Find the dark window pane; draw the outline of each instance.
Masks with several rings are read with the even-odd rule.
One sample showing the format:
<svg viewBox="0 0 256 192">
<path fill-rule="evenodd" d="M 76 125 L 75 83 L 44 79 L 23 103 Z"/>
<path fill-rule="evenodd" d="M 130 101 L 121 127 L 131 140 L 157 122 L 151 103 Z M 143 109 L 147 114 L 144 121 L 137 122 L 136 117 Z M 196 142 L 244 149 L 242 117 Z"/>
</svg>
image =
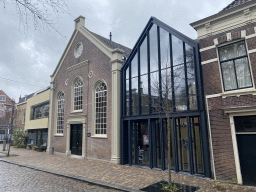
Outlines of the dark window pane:
<svg viewBox="0 0 256 192">
<path fill-rule="evenodd" d="M 236 132 L 256 132 L 256 116 L 254 115 L 252 116 L 234 116 L 235 126 Z"/>
</svg>

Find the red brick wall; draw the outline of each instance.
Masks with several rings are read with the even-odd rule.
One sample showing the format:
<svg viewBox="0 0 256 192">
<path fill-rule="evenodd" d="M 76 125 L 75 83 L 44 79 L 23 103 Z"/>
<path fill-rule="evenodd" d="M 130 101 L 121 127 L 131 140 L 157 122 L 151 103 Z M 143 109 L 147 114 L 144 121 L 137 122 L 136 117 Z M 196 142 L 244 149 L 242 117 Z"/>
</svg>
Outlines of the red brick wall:
<svg viewBox="0 0 256 192">
<path fill-rule="evenodd" d="M 233 147 L 230 124 L 229 115 L 224 112 L 225 107 L 226 108 L 242 106 L 249 106 L 256 105 L 256 96 L 248 93 L 244 95 L 239 96 L 227 96 L 225 99 L 220 96 L 209 98 L 207 99 L 209 112 L 209 116 L 210 128 L 212 139 L 214 162 L 216 175 L 217 179 L 228 180 L 236 177 L 236 171 Z M 202 66 L 205 96 L 206 95 L 220 94 L 224 92 L 222 90 L 219 62 L 215 60 L 214 62 L 203 64 Z M 255 23 L 245 26 L 234 29 L 215 35 L 199 40 L 200 49 L 215 45 L 213 39 L 217 38 L 220 46 L 223 43 L 227 42 L 227 38 L 226 34 L 231 32 L 232 40 L 241 39 L 241 30 L 246 30 L 246 36 L 256 33 L 254 31 Z M 217 58 L 217 48 L 213 48 L 206 51 L 201 52 L 201 58 L 202 62 L 212 59 Z M 256 53 L 248 54 L 250 60 L 253 76 L 256 77 Z M 256 49 L 256 37 L 245 39 L 248 50 Z M 254 82 L 256 82 L 254 77 Z"/>
<path fill-rule="evenodd" d="M 64 137 L 60 137 L 54 136 L 52 138 L 52 145 L 55 151 L 66 153 L 66 140 L 67 118 L 70 114 L 71 108 L 71 88 L 73 80 L 78 76 L 81 76 L 83 80 L 83 110 L 82 114 L 86 116 L 86 128 L 90 134 L 94 130 L 92 127 L 92 103 L 93 89 L 96 82 L 100 79 L 104 79 L 107 85 L 107 134 L 108 138 L 106 139 L 87 137 L 88 141 L 85 145 L 87 148 L 87 156 L 106 160 L 110 160 L 111 156 L 111 93 L 112 88 L 111 85 L 111 69 L 110 58 L 105 55 L 102 51 L 93 44 L 79 32 L 78 32 L 62 65 L 54 81 L 53 102 L 53 108 L 52 135 L 54 134 L 54 129 L 56 122 L 56 101 L 57 95 L 59 91 L 64 91 L 65 97 L 65 108 Z M 89 65 L 68 72 L 67 68 L 85 60 L 89 60 Z M 82 42 L 83 46 L 83 50 L 82 54 L 79 58 L 75 58 L 74 53 L 75 46 L 78 42 Z M 88 79 L 88 72 L 93 71 L 93 77 Z M 68 85 L 65 85 L 65 80 L 68 79 Z"/>
</svg>

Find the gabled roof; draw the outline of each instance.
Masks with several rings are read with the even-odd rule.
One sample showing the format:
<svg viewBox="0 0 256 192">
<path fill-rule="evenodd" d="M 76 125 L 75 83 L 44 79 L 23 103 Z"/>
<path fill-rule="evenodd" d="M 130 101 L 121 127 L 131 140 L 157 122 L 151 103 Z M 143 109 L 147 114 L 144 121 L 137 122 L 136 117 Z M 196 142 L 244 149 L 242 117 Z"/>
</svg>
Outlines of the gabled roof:
<svg viewBox="0 0 256 192">
<path fill-rule="evenodd" d="M 108 39 L 97 34 L 90 31 L 90 33 L 91 33 L 99 40 L 107 46 L 112 49 L 114 49 L 118 48 L 123 50 L 124 51 L 125 51 L 124 55 L 127 57 L 128 57 L 131 51 L 131 49 L 115 42 L 111 41 Z"/>
<path fill-rule="evenodd" d="M 232 9 L 236 7 L 244 4 L 253 0 L 235 0 L 223 9 L 219 12 L 222 12 Z"/>
<path fill-rule="evenodd" d="M 18 104 L 20 104 L 27 101 L 29 98 L 33 97 L 35 93 L 32 93 L 23 97 L 19 100 Z"/>
</svg>

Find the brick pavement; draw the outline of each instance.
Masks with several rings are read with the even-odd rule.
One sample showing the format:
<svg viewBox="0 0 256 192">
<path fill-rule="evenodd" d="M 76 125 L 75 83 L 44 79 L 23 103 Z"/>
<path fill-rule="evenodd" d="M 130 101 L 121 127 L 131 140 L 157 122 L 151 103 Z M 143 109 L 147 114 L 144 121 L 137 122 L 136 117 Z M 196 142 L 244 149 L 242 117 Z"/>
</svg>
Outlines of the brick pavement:
<svg viewBox="0 0 256 192">
<path fill-rule="evenodd" d="M 45 192 L 43 191 L 52 192 L 66 191 L 69 192 L 82 192 L 86 191 L 95 192 L 117 192 L 120 190 L 111 189 L 104 187 L 68 178 L 62 177 L 60 176 L 39 171 L 3 162 L 0 161 L 0 192 L 12 192 L 17 191 L 22 192 L 20 191 L 29 192 Z"/>
<path fill-rule="evenodd" d="M 31 150 L 13 148 L 12 146 L 11 150 L 11 154 L 15 154 L 18 156 L 13 156 L 3 159 L 20 164 L 25 165 L 31 166 L 63 174 L 73 175 L 74 176 L 108 184 L 138 190 L 152 184 L 168 178 L 167 172 L 145 168 L 140 168 L 131 166 L 121 165 L 117 165 L 109 162 L 105 162 L 97 160 L 81 159 L 67 157 L 60 155 L 49 155 L 44 152 L 39 152 Z M 180 183 L 188 185 L 197 186 L 200 188 L 198 191 L 240 191 L 256 191 L 256 187 L 251 187 L 238 185 L 225 182 L 216 181 L 216 182 L 202 178 L 173 173 L 172 178 L 176 183 Z M 1 155 L 2 146 L 0 144 L 0 157 Z"/>
</svg>

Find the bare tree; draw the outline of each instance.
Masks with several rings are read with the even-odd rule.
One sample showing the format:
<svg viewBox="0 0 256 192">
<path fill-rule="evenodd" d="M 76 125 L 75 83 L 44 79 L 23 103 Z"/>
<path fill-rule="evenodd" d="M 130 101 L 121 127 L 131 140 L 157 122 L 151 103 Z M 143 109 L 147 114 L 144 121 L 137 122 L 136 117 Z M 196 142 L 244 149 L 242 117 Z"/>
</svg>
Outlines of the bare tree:
<svg viewBox="0 0 256 192">
<path fill-rule="evenodd" d="M 67 0 L 0 0 L 0 2 L 6 10 L 6 6 L 15 6 L 20 22 L 20 23 L 23 27 L 25 32 L 27 32 L 31 24 L 33 25 L 35 30 L 43 30 L 48 27 L 63 36 L 57 29 L 56 26 L 57 21 L 60 14 L 68 14 L 70 15 L 67 4 Z"/>
<path fill-rule="evenodd" d="M 182 54 L 180 59 L 179 57 L 177 62 L 171 67 L 171 62 L 168 56 L 165 57 L 164 62 L 161 63 L 161 77 L 155 76 L 151 76 L 151 97 L 152 107 L 154 111 L 159 113 L 164 114 L 167 122 L 167 141 L 168 155 L 167 159 L 168 163 L 168 182 L 171 190 L 175 190 L 173 187 L 171 176 L 171 167 L 172 163 L 171 158 L 172 151 L 171 140 L 171 130 L 172 128 L 171 113 L 181 111 L 187 110 L 187 104 L 189 99 L 190 103 L 190 106 L 197 105 L 191 101 L 196 100 L 195 88 L 194 73 L 193 50 L 194 49 L 190 48 L 186 50 L 186 75 L 185 77 L 184 62 L 184 58 Z M 162 50 L 162 54 L 168 55 L 170 51 L 169 49 L 165 50 Z M 186 90 L 186 83 L 185 78 L 187 78 L 188 88 L 188 96 Z"/>
</svg>

